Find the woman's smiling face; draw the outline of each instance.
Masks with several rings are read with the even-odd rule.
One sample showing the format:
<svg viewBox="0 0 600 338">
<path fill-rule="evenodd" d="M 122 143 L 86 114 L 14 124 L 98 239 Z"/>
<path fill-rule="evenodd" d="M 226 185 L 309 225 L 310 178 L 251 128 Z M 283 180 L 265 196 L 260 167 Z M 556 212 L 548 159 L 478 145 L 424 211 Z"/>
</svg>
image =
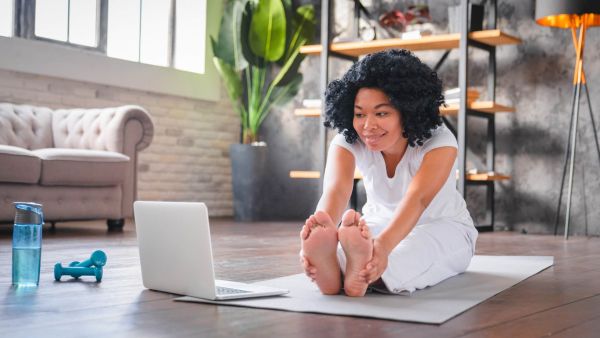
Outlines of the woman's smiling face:
<svg viewBox="0 0 600 338">
<path fill-rule="evenodd" d="M 375 88 L 361 88 L 357 93 L 355 98 L 353 126 L 360 138 L 370 151 L 380 151 L 393 153 L 404 149 L 403 144 L 407 142 L 402 135 L 401 114 L 391 103 L 388 97 L 382 90 Z"/>
</svg>

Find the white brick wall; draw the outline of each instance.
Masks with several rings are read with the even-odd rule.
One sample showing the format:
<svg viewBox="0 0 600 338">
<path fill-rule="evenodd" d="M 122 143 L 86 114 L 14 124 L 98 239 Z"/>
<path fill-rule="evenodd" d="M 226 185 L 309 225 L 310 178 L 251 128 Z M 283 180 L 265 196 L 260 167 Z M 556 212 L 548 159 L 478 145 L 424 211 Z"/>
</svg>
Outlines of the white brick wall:
<svg viewBox="0 0 600 338">
<path fill-rule="evenodd" d="M 138 198 L 150 200 L 200 201 L 206 202 L 211 216 L 231 216 L 233 212 L 229 144 L 239 141 L 239 119 L 227 101 L 216 102 L 202 101 L 88 83 L 0 70 L 0 102 L 46 106 L 52 108 L 98 108 L 132 104 L 140 105 L 149 111 L 155 123 L 154 139 L 150 147 L 142 152 L 139 159 Z"/>
</svg>

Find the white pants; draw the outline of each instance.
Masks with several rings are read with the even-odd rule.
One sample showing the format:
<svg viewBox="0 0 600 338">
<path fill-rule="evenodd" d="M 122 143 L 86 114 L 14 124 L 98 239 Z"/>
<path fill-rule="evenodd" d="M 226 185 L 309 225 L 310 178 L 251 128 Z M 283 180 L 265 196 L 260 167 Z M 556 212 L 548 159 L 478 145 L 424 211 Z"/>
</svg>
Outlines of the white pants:
<svg viewBox="0 0 600 338">
<path fill-rule="evenodd" d="M 381 277 L 387 288 L 387 292 L 398 293 L 411 292 L 434 285 L 448 278 L 464 272 L 468 266 L 475 251 L 475 245 L 477 237 L 477 231 L 474 227 L 451 221 L 440 221 L 426 224 L 418 225 L 393 249 L 388 258 L 388 266 Z M 367 223 L 370 227 L 375 238 L 387 224 L 373 223 L 366 219 Z M 341 270 L 345 271 L 346 261 L 345 254 L 340 245 L 338 245 L 337 255 Z"/>
</svg>

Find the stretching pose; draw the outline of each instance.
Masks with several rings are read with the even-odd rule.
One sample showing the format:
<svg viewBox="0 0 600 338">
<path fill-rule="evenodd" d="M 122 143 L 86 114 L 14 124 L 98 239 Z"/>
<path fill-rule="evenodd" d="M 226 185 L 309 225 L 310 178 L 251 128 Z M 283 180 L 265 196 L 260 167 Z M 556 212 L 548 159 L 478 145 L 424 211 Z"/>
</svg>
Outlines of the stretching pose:
<svg viewBox="0 0 600 338">
<path fill-rule="evenodd" d="M 353 65 L 343 77 L 330 83 L 326 92 L 325 106 L 326 126 L 337 129 L 339 133 L 331 142 L 324 177 L 324 190 L 314 214 L 308 218 L 301 231 L 301 259 L 305 272 L 317 285 L 323 294 L 338 294 L 343 289 L 347 296 L 363 296 L 369 286 L 379 291 L 392 293 L 409 292 L 436 284 L 445 279 L 465 271 L 474 253 L 477 233 L 463 199 L 456 189 L 456 169 L 457 143 L 455 137 L 442 123 L 438 107 L 444 102 L 441 82 L 435 73 L 410 52 L 403 50 L 389 50 L 368 55 Z M 355 167 L 362 173 L 367 197 L 362 215 L 353 209 L 345 210 L 352 192 Z"/>
</svg>

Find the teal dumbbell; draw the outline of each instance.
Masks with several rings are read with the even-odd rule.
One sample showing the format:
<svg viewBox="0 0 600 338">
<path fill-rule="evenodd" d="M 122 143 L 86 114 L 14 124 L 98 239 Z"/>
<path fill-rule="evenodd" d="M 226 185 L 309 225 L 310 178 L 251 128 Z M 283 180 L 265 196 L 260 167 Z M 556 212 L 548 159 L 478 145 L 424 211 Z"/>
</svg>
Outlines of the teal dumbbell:
<svg viewBox="0 0 600 338">
<path fill-rule="evenodd" d="M 97 267 L 79 267 L 75 266 L 67 267 L 63 267 L 61 263 L 56 263 L 54 267 L 54 276 L 56 281 L 60 281 L 60 280 L 63 275 L 69 275 L 75 278 L 82 276 L 95 276 L 98 283 L 102 280 L 103 270 L 101 266 Z"/>
<path fill-rule="evenodd" d="M 104 252 L 100 250 L 95 250 L 92 254 L 89 259 L 86 260 L 82 262 L 75 261 L 70 263 L 68 267 L 90 267 L 94 266 L 97 267 L 101 267 L 105 265 L 107 260 L 107 256 Z"/>
</svg>

